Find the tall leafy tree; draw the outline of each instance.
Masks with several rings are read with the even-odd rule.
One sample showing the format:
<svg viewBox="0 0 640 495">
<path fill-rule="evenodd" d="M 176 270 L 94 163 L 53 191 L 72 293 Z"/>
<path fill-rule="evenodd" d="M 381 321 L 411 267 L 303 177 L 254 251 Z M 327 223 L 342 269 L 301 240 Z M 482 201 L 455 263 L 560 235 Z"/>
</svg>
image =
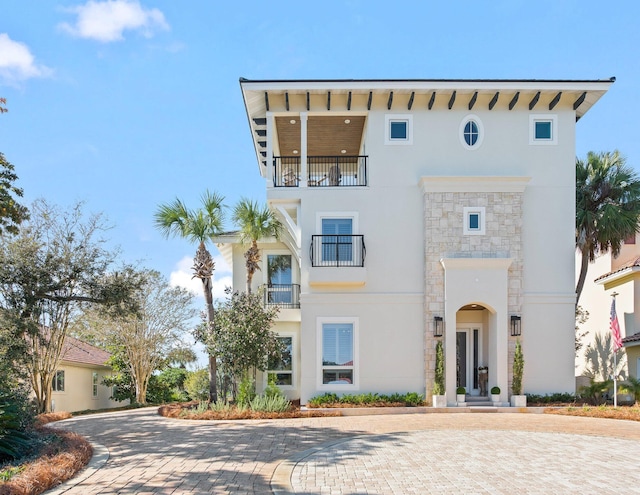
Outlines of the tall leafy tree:
<svg viewBox="0 0 640 495">
<path fill-rule="evenodd" d="M 201 280 L 205 299 L 207 320 L 213 323 L 214 317 L 212 282 L 215 264 L 207 246 L 213 237 L 221 233 L 223 229 L 224 212 L 223 197 L 219 194 L 206 191 L 201 198 L 202 204 L 201 208 L 194 210 L 188 209 L 181 200 L 176 198 L 173 202 L 160 205 L 155 214 L 155 225 L 165 237 L 179 237 L 199 244 L 194 258 L 193 277 Z M 210 352 L 209 359 L 209 368 L 210 382 L 209 393 L 211 402 L 217 401 L 216 356 Z"/>
<path fill-rule="evenodd" d="M 19 204 L 16 199 L 23 196 L 23 190 L 14 185 L 18 178 L 14 171 L 14 166 L 5 158 L 4 154 L 0 152 L 0 237 L 6 233 L 15 234 L 18 232 L 18 226 L 29 217 L 27 208 Z"/>
<path fill-rule="evenodd" d="M 88 305 L 100 304 L 107 311 L 115 313 L 136 310 L 131 297 L 139 282 L 127 267 L 119 272 L 113 271 L 117 253 L 106 249 L 101 234 L 108 227 L 100 215 L 85 216 L 80 203 L 64 211 L 40 199 L 31 206 L 31 219 L 22 226 L 17 236 L 0 237 L 0 318 L 15 337 L 24 341 L 24 353 L 21 359 L 14 355 L 13 367 L 24 367 L 36 399 L 39 412 L 50 411 L 51 388 L 53 376 L 59 364 L 65 340 L 71 321 Z"/>
<path fill-rule="evenodd" d="M 247 293 L 251 293 L 251 286 L 253 277 L 256 271 L 260 269 L 261 254 L 257 244 L 259 240 L 269 237 L 279 238 L 282 227 L 280 222 L 266 204 L 262 208 L 257 201 L 242 198 L 235 207 L 233 211 L 232 219 L 235 225 L 239 228 L 240 238 L 243 243 L 250 246 L 245 253 L 246 273 L 246 289 Z"/>
<path fill-rule="evenodd" d="M 192 307 L 193 296 L 186 289 L 171 286 L 157 271 L 146 270 L 141 273 L 142 285 L 135 293 L 138 309 L 135 313 L 106 317 L 103 312 L 92 311 L 85 313 L 82 324 L 98 340 L 106 345 L 107 350 L 114 350 L 121 353 L 126 367 L 132 379 L 135 391 L 135 402 L 142 404 L 147 403 L 147 388 L 152 374 L 162 366 L 173 350 L 181 348 L 181 339 L 187 331 L 190 320 L 195 316 Z"/>
<path fill-rule="evenodd" d="M 624 157 L 617 151 L 599 153 L 589 152 L 585 161 L 578 159 L 576 164 L 576 248 L 581 254 L 581 267 L 576 289 L 576 304 L 577 306 L 586 278 L 588 266 L 599 253 L 609 251 L 614 257 L 618 255 L 625 239 L 635 234 L 638 230 L 638 222 L 640 218 L 640 180 L 634 170 L 626 164 Z"/>
</svg>

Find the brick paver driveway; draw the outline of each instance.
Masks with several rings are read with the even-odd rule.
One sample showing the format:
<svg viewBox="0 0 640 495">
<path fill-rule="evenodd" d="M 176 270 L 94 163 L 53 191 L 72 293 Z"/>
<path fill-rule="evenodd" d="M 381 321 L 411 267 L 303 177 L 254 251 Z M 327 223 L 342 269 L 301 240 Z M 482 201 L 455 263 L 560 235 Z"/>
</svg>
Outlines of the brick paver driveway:
<svg viewBox="0 0 640 495">
<path fill-rule="evenodd" d="M 640 473 L 636 466 L 640 455 L 640 423 L 534 414 L 424 414 L 227 422 L 203 422 L 174 420 L 158 417 L 154 408 L 127 412 L 83 417 L 60 422 L 56 426 L 77 432 L 108 449 L 109 457 L 106 463 L 92 475 L 75 486 L 63 485 L 64 494 L 151 494 L 250 493 L 363 494 L 446 493 L 594 493 L 605 494 L 630 493 L 640 487 Z"/>
</svg>

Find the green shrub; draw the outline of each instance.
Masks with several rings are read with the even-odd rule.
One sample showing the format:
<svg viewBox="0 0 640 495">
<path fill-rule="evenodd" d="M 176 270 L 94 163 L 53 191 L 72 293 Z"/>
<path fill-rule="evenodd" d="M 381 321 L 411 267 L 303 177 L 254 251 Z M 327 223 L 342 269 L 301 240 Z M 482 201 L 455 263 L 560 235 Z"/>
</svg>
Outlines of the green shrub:
<svg viewBox="0 0 640 495">
<path fill-rule="evenodd" d="M 456 390 L 456 394 L 461 395 L 466 394 L 466 389 L 463 387 L 458 387 Z"/>
<path fill-rule="evenodd" d="M 271 396 L 261 395 L 253 398 L 250 402 L 250 407 L 253 411 L 260 412 L 286 412 L 291 408 L 291 404 L 289 400 L 282 395 Z"/>
<path fill-rule="evenodd" d="M 269 377 L 267 386 L 264 391 L 264 395 L 268 397 L 284 396 L 284 395 L 276 383 L 274 374 L 269 376 Z"/>
<path fill-rule="evenodd" d="M 334 393 L 325 393 L 325 394 L 311 398 L 308 402 L 308 405 L 312 407 L 321 407 L 322 405 L 338 403 L 340 402 L 339 397 Z"/>
<path fill-rule="evenodd" d="M 444 394 L 445 390 L 444 365 L 444 354 L 442 340 L 439 340 L 436 345 L 435 377 L 433 390 L 432 391 L 433 395 L 440 395 Z"/>
<path fill-rule="evenodd" d="M 356 395 L 350 394 L 346 394 L 340 397 L 334 393 L 326 393 L 320 396 L 313 397 L 308 402 L 308 406 L 313 407 L 349 405 L 368 405 L 384 403 L 391 404 L 395 404 L 399 403 L 410 408 L 424 404 L 424 397 L 420 394 L 414 392 L 410 392 L 405 394 L 396 393 L 388 395 L 373 393 L 365 393 Z"/>
<path fill-rule="evenodd" d="M 513 370 L 512 391 L 514 395 L 520 395 L 522 391 L 522 382 L 524 366 L 524 360 L 522 348 L 520 341 L 521 340 L 517 340 L 516 343 L 514 359 L 513 364 Z"/>
<path fill-rule="evenodd" d="M 572 394 L 568 393 L 553 393 L 551 394 L 540 395 L 534 394 L 526 394 L 528 403 L 541 403 L 545 404 L 554 403 L 572 403 L 576 401 L 576 396 Z"/>
<path fill-rule="evenodd" d="M 0 461 L 8 459 L 17 458 L 24 454 L 26 450 L 30 447 L 29 437 L 25 434 L 21 420 L 20 406 L 15 399 L 6 394 L 0 394 Z"/>
<path fill-rule="evenodd" d="M 491 394 L 496 395 L 500 394 L 501 392 L 500 388 L 496 386 L 495 386 L 491 388 Z"/>
<path fill-rule="evenodd" d="M 189 397 L 193 400 L 206 400 L 209 396 L 209 377 L 208 370 L 204 369 L 200 369 L 189 373 L 184 382 L 184 387 Z"/>
<path fill-rule="evenodd" d="M 219 397 L 217 401 L 218 402 L 212 402 L 209 406 L 209 407 L 212 411 L 219 412 L 227 412 L 231 410 L 233 406 L 221 398 Z"/>
<path fill-rule="evenodd" d="M 255 392 L 255 385 L 253 379 L 248 372 L 244 373 L 241 381 L 238 387 L 238 391 L 237 398 L 236 402 L 238 406 L 244 407 L 248 407 L 256 395 Z"/>
<path fill-rule="evenodd" d="M 196 407 L 195 406 L 194 410 L 196 413 L 201 414 L 209 410 L 209 403 L 205 401 L 200 401 Z"/>
</svg>

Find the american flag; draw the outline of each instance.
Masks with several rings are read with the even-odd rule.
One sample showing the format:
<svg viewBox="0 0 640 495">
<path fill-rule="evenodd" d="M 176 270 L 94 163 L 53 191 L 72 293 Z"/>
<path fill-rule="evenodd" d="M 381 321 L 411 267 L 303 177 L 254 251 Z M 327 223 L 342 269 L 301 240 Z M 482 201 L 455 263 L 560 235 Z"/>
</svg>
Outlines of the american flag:
<svg viewBox="0 0 640 495">
<path fill-rule="evenodd" d="M 619 350 L 623 346 L 622 342 L 619 323 L 616 312 L 615 303 L 615 297 L 612 301 L 610 316 L 610 329 L 612 333 L 614 344 L 614 352 Z"/>
</svg>

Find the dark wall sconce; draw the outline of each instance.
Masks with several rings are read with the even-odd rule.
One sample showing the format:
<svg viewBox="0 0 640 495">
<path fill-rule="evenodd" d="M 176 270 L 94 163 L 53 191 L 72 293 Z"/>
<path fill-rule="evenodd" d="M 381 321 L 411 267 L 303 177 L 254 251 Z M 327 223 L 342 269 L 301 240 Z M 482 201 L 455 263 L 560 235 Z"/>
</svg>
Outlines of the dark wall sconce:
<svg viewBox="0 0 640 495">
<path fill-rule="evenodd" d="M 443 328 L 444 326 L 443 317 L 439 316 L 434 316 L 434 337 L 442 337 L 443 335 Z"/>
<path fill-rule="evenodd" d="M 521 317 L 516 315 L 511 315 L 510 320 L 510 330 L 511 336 L 520 336 L 521 334 Z"/>
</svg>

